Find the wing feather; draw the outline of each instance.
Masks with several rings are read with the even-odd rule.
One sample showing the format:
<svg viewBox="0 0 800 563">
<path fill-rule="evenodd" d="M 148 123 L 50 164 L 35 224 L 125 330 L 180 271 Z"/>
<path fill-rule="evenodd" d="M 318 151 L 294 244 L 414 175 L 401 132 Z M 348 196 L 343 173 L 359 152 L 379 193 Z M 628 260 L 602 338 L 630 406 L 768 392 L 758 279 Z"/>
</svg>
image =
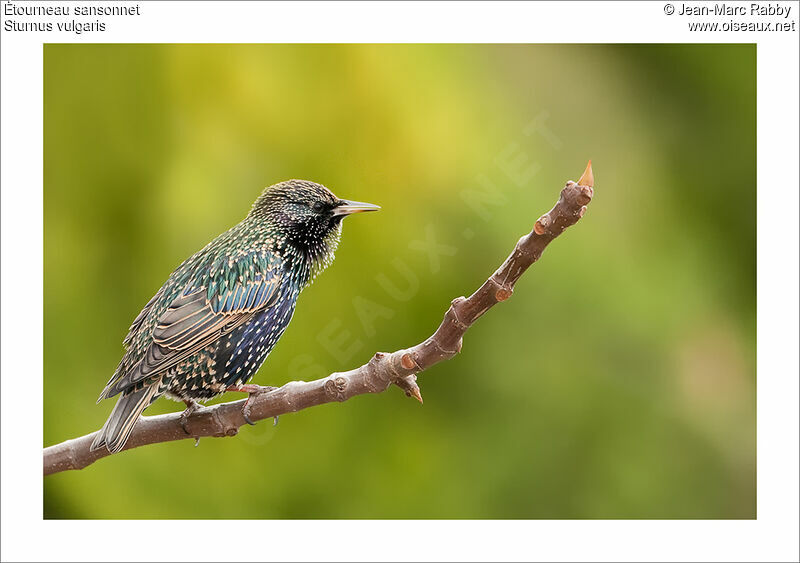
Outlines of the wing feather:
<svg viewBox="0 0 800 563">
<path fill-rule="evenodd" d="M 205 284 L 176 297 L 158 319 L 153 334 L 153 339 L 142 359 L 125 371 L 115 375 L 101 394 L 101 398 L 112 396 L 145 378 L 150 377 L 172 367 L 234 329 L 249 321 L 255 314 L 273 306 L 279 294 L 281 276 L 279 267 L 261 272 L 246 282 L 238 281 L 228 287 L 224 295 L 214 294 L 210 298 Z"/>
</svg>

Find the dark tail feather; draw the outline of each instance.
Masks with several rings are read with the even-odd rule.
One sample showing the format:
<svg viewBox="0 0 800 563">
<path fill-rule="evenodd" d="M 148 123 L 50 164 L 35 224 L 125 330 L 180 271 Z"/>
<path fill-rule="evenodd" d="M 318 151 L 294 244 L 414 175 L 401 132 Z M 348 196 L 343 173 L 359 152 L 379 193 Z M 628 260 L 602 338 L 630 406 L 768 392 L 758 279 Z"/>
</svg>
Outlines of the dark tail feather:
<svg viewBox="0 0 800 563">
<path fill-rule="evenodd" d="M 137 391 L 132 392 L 120 397 L 108 419 L 92 443 L 90 451 L 96 450 L 105 446 L 110 453 L 116 453 L 123 449 L 140 415 L 146 407 L 150 405 L 157 397 L 160 380 Z"/>
</svg>

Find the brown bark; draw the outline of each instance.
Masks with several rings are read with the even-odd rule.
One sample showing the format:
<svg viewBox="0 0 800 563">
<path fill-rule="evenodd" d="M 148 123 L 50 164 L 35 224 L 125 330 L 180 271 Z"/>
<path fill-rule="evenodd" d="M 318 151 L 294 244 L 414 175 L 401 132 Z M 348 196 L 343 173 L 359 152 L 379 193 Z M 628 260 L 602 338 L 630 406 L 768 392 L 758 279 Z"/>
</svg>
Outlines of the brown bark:
<svg viewBox="0 0 800 563">
<path fill-rule="evenodd" d="M 593 196 L 593 179 L 590 165 L 579 182 L 567 182 L 555 206 L 536 221 L 532 232 L 520 238 L 511 254 L 483 285 L 468 298 L 460 297 L 453 300 L 437 330 L 426 340 L 412 347 L 389 353 L 378 352 L 365 364 L 350 371 L 338 373 L 311 382 L 293 381 L 274 391 L 257 396 L 251 403 L 250 418 L 255 421 L 278 416 L 328 402 L 343 401 L 360 394 L 383 392 L 393 383 L 422 402 L 416 374 L 452 357 L 460 351 L 464 333 L 476 320 L 497 303 L 508 299 L 512 294 L 515 283 L 530 265 L 537 261 L 548 244 L 568 227 L 576 223 L 584 214 Z M 189 416 L 186 425 L 190 433 L 186 433 L 180 423 L 180 413 L 141 417 L 127 443 L 125 450 L 149 444 L 192 438 L 234 436 L 245 422 L 242 413 L 243 399 L 202 409 Z M 81 469 L 110 454 L 105 448 L 91 453 L 89 449 L 96 432 L 43 449 L 44 475 L 67 470 Z"/>
</svg>

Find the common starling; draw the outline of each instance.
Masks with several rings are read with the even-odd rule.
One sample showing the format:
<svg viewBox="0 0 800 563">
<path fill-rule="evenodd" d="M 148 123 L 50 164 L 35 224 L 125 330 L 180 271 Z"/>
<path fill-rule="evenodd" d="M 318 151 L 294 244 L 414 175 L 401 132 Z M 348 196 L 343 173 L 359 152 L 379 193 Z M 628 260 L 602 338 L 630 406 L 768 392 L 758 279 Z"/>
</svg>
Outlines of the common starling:
<svg viewBox="0 0 800 563">
<path fill-rule="evenodd" d="M 342 219 L 349 214 L 380 209 L 372 204 L 339 199 L 322 185 L 302 180 L 290 180 L 265 188 L 243 221 L 219 236 L 181 264 L 135 318 L 124 341 L 126 353 L 97 401 L 121 394 L 111 414 L 91 446 L 92 451 L 104 447 L 114 454 L 123 448 L 142 411 L 163 394 L 188 405 L 182 421 L 199 406 L 197 401 L 206 401 L 226 391 L 249 392 L 243 411 L 246 422 L 252 423 L 248 417 L 250 402 L 254 395 L 272 388 L 246 384 L 262 364 L 290 322 L 300 292 L 332 262 L 341 234 Z"/>
</svg>

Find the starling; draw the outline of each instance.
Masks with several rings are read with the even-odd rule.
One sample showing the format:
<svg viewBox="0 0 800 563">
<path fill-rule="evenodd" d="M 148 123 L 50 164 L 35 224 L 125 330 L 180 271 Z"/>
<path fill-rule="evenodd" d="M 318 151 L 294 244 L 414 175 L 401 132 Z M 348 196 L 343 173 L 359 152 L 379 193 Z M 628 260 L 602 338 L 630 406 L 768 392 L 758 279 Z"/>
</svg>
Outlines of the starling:
<svg viewBox="0 0 800 563">
<path fill-rule="evenodd" d="M 181 422 L 200 405 L 196 401 L 206 401 L 226 391 L 249 392 L 243 411 L 244 419 L 252 424 L 248 416 L 250 403 L 255 394 L 272 388 L 246 384 L 260 367 L 290 322 L 300 292 L 332 262 L 341 235 L 342 219 L 349 214 L 380 209 L 372 204 L 339 199 L 324 186 L 305 180 L 290 180 L 265 188 L 243 221 L 219 236 L 181 264 L 135 318 L 124 341 L 126 353 L 97 401 L 121 394 L 111 414 L 91 446 L 92 451 L 104 447 L 114 454 L 123 448 L 142 411 L 163 394 L 188 405 Z"/>
</svg>

